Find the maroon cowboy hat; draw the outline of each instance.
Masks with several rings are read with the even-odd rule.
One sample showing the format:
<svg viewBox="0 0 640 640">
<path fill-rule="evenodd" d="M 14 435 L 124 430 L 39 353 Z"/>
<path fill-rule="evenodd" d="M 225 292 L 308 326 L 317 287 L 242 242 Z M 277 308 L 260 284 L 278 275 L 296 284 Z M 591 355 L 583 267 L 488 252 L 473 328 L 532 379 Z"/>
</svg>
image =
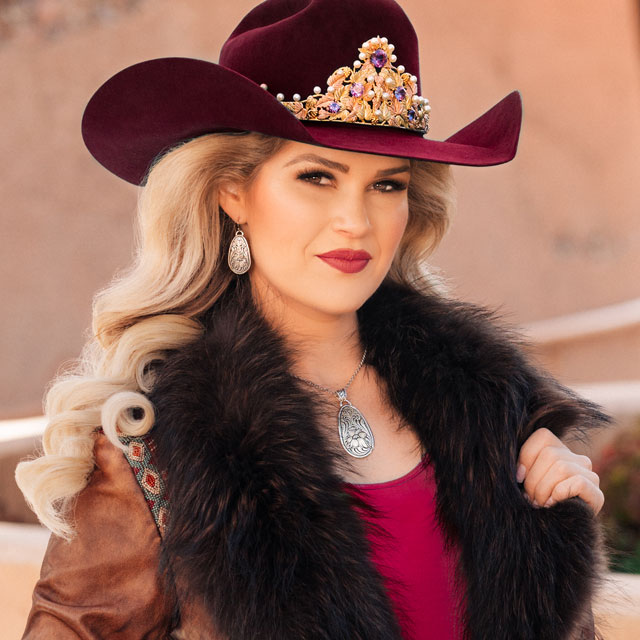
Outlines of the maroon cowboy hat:
<svg viewBox="0 0 640 640">
<path fill-rule="evenodd" d="M 519 91 L 511 92 L 488 111 L 444 141 L 427 139 L 430 106 L 420 91 L 418 41 L 413 25 L 395 0 L 265 0 L 246 15 L 221 48 L 219 63 L 180 57 L 152 59 L 127 67 L 105 82 L 90 99 L 82 120 L 82 135 L 91 154 L 111 172 L 131 183 L 142 184 L 155 157 L 181 142 L 210 132 L 247 130 L 331 148 L 465 165 L 484 166 L 508 162 L 515 156 L 523 113 Z"/>
</svg>

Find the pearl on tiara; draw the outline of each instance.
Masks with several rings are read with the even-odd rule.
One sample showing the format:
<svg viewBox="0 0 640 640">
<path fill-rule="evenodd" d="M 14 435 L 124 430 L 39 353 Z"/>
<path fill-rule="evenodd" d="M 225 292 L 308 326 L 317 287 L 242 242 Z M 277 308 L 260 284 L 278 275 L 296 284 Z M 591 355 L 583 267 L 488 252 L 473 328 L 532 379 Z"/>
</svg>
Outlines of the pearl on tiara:
<svg viewBox="0 0 640 640">
<path fill-rule="evenodd" d="M 351 67 L 345 66 L 337 69 L 328 77 L 326 93 L 322 94 L 321 86 L 314 86 L 314 93 L 303 100 L 298 92 L 293 95 L 293 102 L 285 101 L 282 92 L 275 97 L 300 120 L 331 121 L 411 129 L 426 135 L 429 129 L 429 116 L 431 108 L 427 99 L 418 94 L 417 76 L 407 73 L 403 65 L 393 66 L 397 59 L 394 45 L 389 43 L 388 38 L 377 35 L 362 43 L 358 56 Z"/>
</svg>

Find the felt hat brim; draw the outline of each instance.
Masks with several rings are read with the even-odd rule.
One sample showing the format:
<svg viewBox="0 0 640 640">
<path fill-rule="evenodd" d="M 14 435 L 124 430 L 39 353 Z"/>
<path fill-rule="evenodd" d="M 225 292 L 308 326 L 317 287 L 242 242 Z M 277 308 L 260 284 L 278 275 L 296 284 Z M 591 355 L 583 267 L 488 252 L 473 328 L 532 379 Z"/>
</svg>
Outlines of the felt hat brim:
<svg viewBox="0 0 640 640">
<path fill-rule="evenodd" d="M 156 157 L 181 142 L 205 134 L 219 131 L 250 130 L 305 143 L 338 149 L 472 166 L 496 165 L 510 161 L 516 154 L 522 118 L 522 103 L 519 91 L 513 91 L 475 120 L 442 142 L 425 138 L 418 132 L 385 126 L 299 120 L 275 98 L 250 79 L 224 66 L 203 60 L 173 57 L 153 59 L 127 67 L 106 81 L 95 93 L 86 106 L 82 121 L 82 133 L 86 146 L 97 161 L 120 178 L 137 185 L 143 184 L 149 168 Z"/>
</svg>

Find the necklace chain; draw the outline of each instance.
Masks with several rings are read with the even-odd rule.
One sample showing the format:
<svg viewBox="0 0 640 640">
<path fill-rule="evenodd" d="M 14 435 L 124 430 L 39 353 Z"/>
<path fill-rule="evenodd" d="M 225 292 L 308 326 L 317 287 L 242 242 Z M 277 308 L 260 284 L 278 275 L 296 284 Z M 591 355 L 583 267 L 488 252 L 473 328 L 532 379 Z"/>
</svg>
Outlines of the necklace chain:
<svg viewBox="0 0 640 640">
<path fill-rule="evenodd" d="M 299 380 L 313 387 L 325 392 L 333 394 L 340 397 L 340 392 L 346 392 L 346 391 L 357 375 L 364 363 L 367 354 L 367 350 L 365 347 L 363 354 L 359 363 L 356 369 L 347 383 L 341 388 L 334 391 L 327 387 L 323 386 L 294 374 L 292 375 Z"/>
<path fill-rule="evenodd" d="M 364 364 L 367 352 L 365 348 L 358 366 L 345 386 L 337 390 L 333 391 L 329 388 L 293 374 L 295 378 L 314 388 L 337 396 L 340 403 L 337 419 L 338 423 L 338 432 L 341 444 L 347 453 L 353 457 L 362 458 L 370 455 L 375 446 L 374 435 L 365 417 L 347 398 L 347 390 Z"/>
</svg>

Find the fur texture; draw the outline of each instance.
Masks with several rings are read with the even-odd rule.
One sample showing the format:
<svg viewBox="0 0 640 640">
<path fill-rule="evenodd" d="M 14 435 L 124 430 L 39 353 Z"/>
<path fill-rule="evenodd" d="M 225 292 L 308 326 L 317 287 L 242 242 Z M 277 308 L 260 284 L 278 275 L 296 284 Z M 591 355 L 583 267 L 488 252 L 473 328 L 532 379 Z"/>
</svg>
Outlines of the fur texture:
<svg viewBox="0 0 640 640">
<path fill-rule="evenodd" d="M 164 547 L 166 563 L 187 577 L 190 591 L 204 599 L 214 628 L 232 640 L 395 640 L 403 637 L 379 573 L 363 551 L 368 548 L 365 523 L 352 507 L 363 504 L 340 488 L 340 454 L 330 447 L 318 424 L 322 407 L 315 393 L 290 375 L 290 357 L 280 336 L 269 327 L 251 302 L 249 286 L 241 283 L 208 313 L 204 338 L 173 354 L 159 367 L 151 399 L 158 413 L 153 434 L 158 465 L 166 472 L 171 510 Z M 605 424 L 611 420 L 599 407 L 578 396 L 527 362 L 519 336 L 500 325 L 493 311 L 385 282 L 358 312 L 362 344 L 368 348 L 368 361 L 384 380 L 393 406 L 415 431 L 433 463 L 437 485 L 437 515 L 449 543 L 459 548 L 459 571 L 467 586 L 464 616 L 468 639 L 558 640 L 568 638 L 587 613 L 602 561 L 599 526 L 586 505 L 576 497 L 542 510 L 529 505 L 515 479 L 518 449 L 535 429 L 545 426 L 559 436 Z"/>
</svg>

